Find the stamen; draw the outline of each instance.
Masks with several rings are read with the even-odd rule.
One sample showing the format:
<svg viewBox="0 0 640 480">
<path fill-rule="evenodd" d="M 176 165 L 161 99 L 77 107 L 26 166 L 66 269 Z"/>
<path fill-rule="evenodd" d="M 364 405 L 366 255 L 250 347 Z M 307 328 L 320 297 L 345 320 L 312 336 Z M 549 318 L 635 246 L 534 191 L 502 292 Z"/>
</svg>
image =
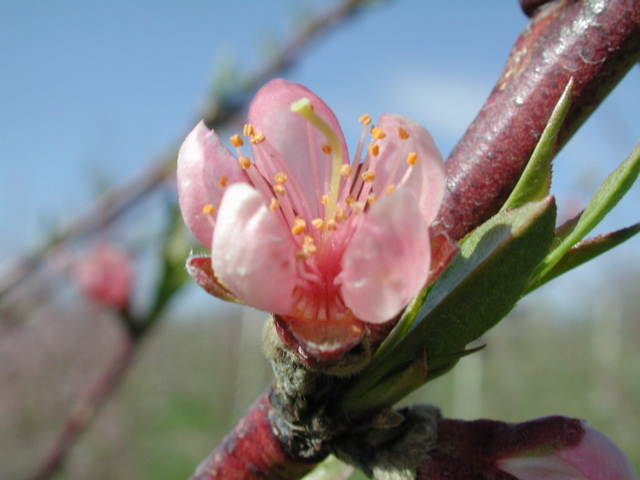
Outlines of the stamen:
<svg viewBox="0 0 640 480">
<path fill-rule="evenodd" d="M 418 157 L 417 153 L 413 152 L 410 152 L 407 157 L 407 164 L 412 165 L 410 166 L 416 165 L 418 161 Z"/>
<path fill-rule="evenodd" d="M 228 182 L 228 177 L 224 175 L 221 175 L 220 180 L 220 184 L 223 188 L 227 186 Z"/>
<path fill-rule="evenodd" d="M 324 153 L 328 155 L 329 154 L 331 154 L 332 150 L 331 151 L 331 146 L 328 144 L 323 144 L 321 148 L 323 152 Z"/>
<path fill-rule="evenodd" d="M 368 146 L 369 154 L 374 157 L 378 155 L 379 153 L 379 145 L 377 144 L 372 144 Z"/>
<path fill-rule="evenodd" d="M 349 195 L 348 197 L 347 195 L 346 201 L 347 205 L 351 207 L 355 202 L 356 204 L 357 198 L 353 195 Z"/>
<path fill-rule="evenodd" d="M 337 229 L 336 220 L 334 219 L 330 219 L 330 220 L 326 222 L 326 227 L 327 231 L 334 231 Z"/>
<path fill-rule="evenodd" d="M 362 174 L 363 181 L 366 182 L 372 182 L 375 178 L 375 171 L 373 170 L 368 170 Z"/>
<path fill-rule="evenodd" d="M 240 147 L 244 145 L 244 142 L 240 135 L 236 134 L 232 136 L 231 135 L 230 141 L 232 145 L 236 147 Z"/>
<path fill-rule="evenodd" d="M 374 139 L 379 140 L 386 137 L 386 133 L 381 129 L 377 127 L 372 127 L 371 130 L 371 134 Z"/>
<path fill-rule="evenodd" d="M 252 165 L 251 159 L 248 157 L 241 157 L 237 160 L 239 160 L 239 163 L 243 170 L 245 170 L 249 169 Z"/>
<path fill-rule="evenodd" d="M 244 127 L 243 134 L 248 137 L 253 136 L 254 132 L 254 128 L 252 124 L 245 124 Z"/>
<path fill-rule="evenodd" d="M 284 173 L 281 172 L 275 175 L 275 180 L 278 185 L 283 185 L 287 180 L 287 175 Z"/>
<path fill-rule="evenodd" d="M 299 235 L 303 233 L 306 227 L 306 223 L 305 220 L 300 217 L 296 217 L 294 221 L 294 225 L 291 230 L 294 235 Z"/>
<path fill-rule="evenodd" d="M 400 127 L 399 126 L 398 132 L 400 139 L 406 140 L 407 139 L 411 136 L 409 134 L 404 128 Z"/>
<path fill-rule="evenodd" d="M 271 202 L 270 203 L 269 208 L 274 211 L 280 208 L 280 202 L 275 198 L 271 198 Z"/>
<path fill-rule="evenodd" d="M 374 204 L 377 200 L 377 196 L 374 193 L 370 193 L 368 196 L 367 201 L 368 205 L 370 206 Z"/>
<path fill-rule="evenodd" d="M 359 122 L 366 126 L 367 124 L 368 126 L 371 122 L 371 118 L 369 114 L 365 113 L 359 118 Z"/>
<path fill-rule="evenodd" d="M 395 190 L 395 185 L 393 184 L 391 184 L 387 186 L 387 192 L 388 194 L 392 194 Z"/>
<path fill-rule="evenodd" d="M 203 206 L 202 213 L 213 216 L 215 213 L 216 209 L 213 205 L 209 204 L 207 204 Z"/>
<path fill-rule="evenodd" d="M 312 220 L 312 224 L 317 230 L 321 230 L 324 228 L 325 224 L 324 220 L 320 218 L 316 218 Z"/>
<path fill-rule="evenodd" d="M 251 143 L 256 145 L 262 143 L 266 138 L 262 132 L 260 130 L 250 137 L 250 141 Z"/>
<path fill-rule="evenodd" d="M 340 183 L 340 169 L 343 162 L 343 152 L 342 145 L 338 137 L 331 127 L 318 115 L 314 112 L 309 98 L 303 98 L 291 104 L 291 110 L 301 115 L 306 119 L 326 137 L 331 147 L 333 157 L 332 162 L 331 176 L 329 197 L 326 210 L 326 220 L 334 219 L 338 198 Z"/>
<path fill-rule="evenodd" d="M 336 210 L 336 217 L 335 217 L 337 222 L 341 223 L 347 220 L 348 216 L 341 205 L 337 205 Z"/>
<path fill-rule="evenodd" d="M 286 190 L 284 186 L 280 184 L 276 185 L 273 188 L 275 192 L 281 195 L 285 195 L 286 194 Z"/>
<path fill-rule="evenodd" d="M 321 203 L 326 206 L 328 204 L 329 200 L 329 196 L 327 195 L 323 195 L 321 199 Z"/>
<path fill-rule="evenodd" d="M 348 164 L 343 164 L 341 167 L 341 176 L 346 179 L 353 173 L 353 168 Z"/>
</svg>

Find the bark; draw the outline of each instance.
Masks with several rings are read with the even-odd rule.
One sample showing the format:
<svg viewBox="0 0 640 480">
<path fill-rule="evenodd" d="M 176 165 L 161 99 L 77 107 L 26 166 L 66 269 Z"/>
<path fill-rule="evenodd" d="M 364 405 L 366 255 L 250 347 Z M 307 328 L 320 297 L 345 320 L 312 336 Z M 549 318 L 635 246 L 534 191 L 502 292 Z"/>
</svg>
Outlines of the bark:
<svg viewBox="0 0 640 480">
<path fill-rule="evenodd" d="M 529 158 L 557 100 L 571 77 L 575 80 L 573 103 L 560 135 L 559 144 L 564 144 L 630 69 L 640 58 L 640 3 L 636 0 L 563 0 L 554 2 L 530 2 L 530 12 L 535 14 L 530 24 L 517 41 L 503 73 L 483 108 L 452 153 L 447 163 L 448 184 L 444 202 L 437 221 L 437 228 L 446 232 L 454 239 L 459 239 L 497 212 L 517 181 Z M 199 469 L 193 479 L 202 480 L 223 479 L 296 479 L 313 467 L 307 460 L 295 458 L 295 452 L 286 452 L 285 441 L 277 433 L 277 415 L 266 393 Z"/>
</svg>

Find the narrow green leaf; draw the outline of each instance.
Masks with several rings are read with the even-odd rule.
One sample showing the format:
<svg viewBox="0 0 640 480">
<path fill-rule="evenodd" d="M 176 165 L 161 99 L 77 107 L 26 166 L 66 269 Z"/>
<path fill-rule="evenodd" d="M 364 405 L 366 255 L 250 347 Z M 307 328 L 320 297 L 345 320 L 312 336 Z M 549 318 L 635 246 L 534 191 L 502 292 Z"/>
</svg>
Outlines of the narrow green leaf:
<svg viewBox="0 0 640 480">
<path fill-rule="evenodd" d="M 416 302 L 405 317 L 410 326 L 399 324 L 397 328 L 406 334 L 389 337 L 374 356 L 369 366 L 351 386 L 345 397 L 345 404 L 354 405 L 350 400 L 364 397 L 384 379 L 409 367 L 423 348 L 427 353 L 428 379 L 433 377 L 441 366 L 449 368 L 457 361 L 455 355 L 501 320 L 521 297 L 535 268 L 548 251 L 553 235 L 555 220 L 555 204 L 551 196 L 541 201 L 531 203 L 517 209 L 501 212 L 470 234 L 462 244 L 460 252 L 430 290 L 423 303 Z"/>
<path fill-rule="evenodd" d="M 552 178 L 552 161 L 555 154 L 557 138 L 562 124 L 570 107 L 571 99 L 574 83 L 573 78 L 571 78 L 557 103 L 524 171 L 516 186 L 502 208 L 509 209 L 520 207 L 529 202 L 541 200 L 549 195 Z"/>
<path fill-rule="evenodd" d="M 569 232 L 561 243 L 547 255 L 536 271 L 531 281 L 532 285 L 544 283 L 543 279 L 550 271 L 567 253 L 570 249 L 587 235 L 611 210 L 623 197 L 633 184 L 640 173 L 640 144 L 638 144 L 631 154 L 604 182 L 598 190 L 576 223 L 574 228 Z"/>
<path fill-rule="evenodd" d="M 535 289 L 570 270 L 579 266 L 608 251 L 632 237 L 640 231 L 640 222 L 629 227 L 613 232 L 597 236 L 578 243 L 568 251 L 552 269 L 535 283 L 530 284 L 527 293 Z"/>
</svg>

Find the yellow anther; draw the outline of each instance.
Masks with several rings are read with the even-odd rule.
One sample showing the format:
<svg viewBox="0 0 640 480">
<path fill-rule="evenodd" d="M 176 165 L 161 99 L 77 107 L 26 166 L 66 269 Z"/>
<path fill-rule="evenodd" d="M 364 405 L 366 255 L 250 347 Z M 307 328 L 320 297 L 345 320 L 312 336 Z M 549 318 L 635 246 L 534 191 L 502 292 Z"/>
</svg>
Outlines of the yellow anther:
<svg viewBox="0 0 640 480">
<path fill-rule="evenodd" d="M 348 216 L 341 205 L 337 205 L 336 210 L 336 217 L 335 217 L 337 222 L 341 223 L 347 220 Z"/>
<path fill-rule="evenodd" d="M 348 164 L 343 164 L 341 167 L 341 176 L 346 179 L 347 178 L 353 173 L 353 168 Z"/>
<path fill-rule="evenodd" d="M 387 186 L 387 190 L 386 188 L 388 194 L 392 194 L 395 190 L 395 188 L 396 188 L 394 184 L 391 184 Z"/>
<path fill-rule="evenodd" d="M 360 202 L 354 202 L 351 206 L 352 212 L 353 214 L 357 214 L 361 213 L 364 209 L 364 205 Z"/>
<path fill-rule="evenodd" d="M 417 153 L 414 152 L 410 152 L 407 157 L 407 164 L 411 165 L 415 165 L 418 161 L 418 157 Z"/>
<path fill-rule="evenodd" d="M 247 170 L 252 164 L 251 159 L 248 157 L 241 157 L 238 159 L 241 167 L 245 170 Z"/>
<path fill-rule="evenodd" d="M 220 180 L 220 184 L 223 188 L 227 186 L 228 182 L 228 177 L 224 175 L 221 175 Z"/>
<path fill-rule="evenodd" d="M 263 142 L 266 138 L 262 132 L 258 131 L 259 132 L 255 132 L 255 134 L 250 137 L 250 142 L 253 144 L 258 144 Z"/>
<path fill-rule="evenodd" d="M 254 128 L 252 124 L 245 124 L 244 126 L 243 135 L 249 137 L 253 135 L 254 133 Z"/>
<path fill-rule="evenodd" d="M 287 176 L 285 173 L 281 172 L 275 175 L 275 180 L 277 184 L 282 185 L 287 181 Z"/>
<path fill-rule="evenodd" d="M 275 198 L 271 198 L 271 201 L 269 207 L 270 209 L 275 211 L 276 210 L 280 208 L 280 202 Z"/>
<path fill-rule="evenodd" d="M 371 130 L 371 134 L 374 139 L 378 140 L 386 137 L 386 133 L 381 129 L 377 127 L 372 127 Z"/>
<path fill-rule="evenodd" d="M 398 133 L 400 138 L 404 140 L 408 139 L 410 135 L 409 134 L 404 128 L 400 127 L 399 126 Z"/>
<path fill-rule="evenodd" d="M 379 146 L 376 144 L 370 144 L 368 147 L 368 148 L 370 155 L 375 157 L 376 156 L 379 154 Z"/>
<path fill-rule="evenodd" d="M 323 229 L 325 225 L 324 220 L 320 218 L 315 218 L 317 219 L 313 219 L 311 223 L 316 229 L 321 230 Z"/>
<path fill-rule="evenodd" d="M 328 155 L 332 153 L 332 150 L 330 145 L 328 144 L 323 144 L 321 148 L 323 152 L 324 153 Z"/>
<path fill-rule="evenodd" d="M 368 182 L 372 182 L 375 178 L 375 171 L 371 170 L 368 170 L 362 174 L 363 181 Z"/>
<path fill-rule="evenodd" d="M 285 195 L 286 194 L 286 190 L 284 186 L 279 184 L 280 185 L 275 185 L 273 188 L 275 192 L 281 195 Z"/>
<path fill-rule="evenodd" d="M 326 223 L 326 227 L 327 231 L 334 231 L 338 228 L 337 227 L 335 219 L 331 219 Z"/>
<path fill-rule="evenodd" d="M 326 206 L 327 205 L 329 200 L 329 196 L 325 194 L 326 195 L 322 195 L 321 199 L 321 203 Z"/>
<path fill-rule="evenodd" d="M 367 198 L 367 204 L 370 206 L 374 204 L 377 200 L 377 196 L 375 194 L 371 193 L 370 193 Z"/>
<path fill-rule="evenodd" d="M 346 198 L 346 202 L 348 206 L 352 206 L 357 200 L 357 199 L 354 195 L 350 195 Z"/>
<path fill-rule="evenodd" d="M 294 235 L 298 235 L 303 233 L 306 227 L 306 223 L 305 220 L 300 217 L 296 217 L 294 221 L 294 225 L 291 229 L 291 230 Z"/>
<path fill-rule="evenodd" d="M 312 255 L 316 253 L 317 249 L 316 245 L 315 245 L 313 237 L 307 235 L 305 238 L 304 243 L 302 247 L 303 252 L 307 255 Z"/>
<path fill-rule="evenodd" d="M 243 146 L 244 144 L 244 142 L 240 135 L 236 134 L 232 136 L 231 135 L 230 141 L 233 146 L 238 147 Z"/>
<path fill-rule="evenodd" d="M 209 204 L 205 204 L 201 212 L 207 215 L 214 215 L 216 210 L 216 209 L 213 205 Z"/>
<path fill-rule="evenodd" d="M 359 118 L 359 122 L 363 124 L 364 125 L 369 125 L 371 122 L 371 118 L 369 114 L 365 113 Z"/>
</svg>

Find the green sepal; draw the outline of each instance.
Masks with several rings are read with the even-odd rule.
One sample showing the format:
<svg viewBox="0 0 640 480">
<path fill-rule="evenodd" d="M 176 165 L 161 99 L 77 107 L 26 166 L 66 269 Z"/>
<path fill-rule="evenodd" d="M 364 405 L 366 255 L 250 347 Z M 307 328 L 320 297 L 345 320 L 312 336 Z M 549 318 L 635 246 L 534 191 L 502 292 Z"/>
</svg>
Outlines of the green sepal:
<svg viewBox="0 0 640 480">
<path fill-rule="evenodd" d="M 344 408 L 347 413 L 361 411 L 361 406 L 382 380 L 409 367 L 422 349 L 426 352 L 428 369 L 426 382 L 454 366 L 456 353 L 463 352 L 466 345 L 478 338 L 502 319 L 522 296 L 534 270 L 547 253 L 553 237 L 556 208 L 552 196 L 543 200 L 530 203 L 514 210 L 502 211 L 470 234 L 462 243 L 460 252 L 432 287 L 410 306 L 394 330 L 377 351 L 370 364 L 351 385 L 344 398 Z"/>
<path fill-rule="evenodd" d="M 517 208 L 522 206 L 529 202 L 542 200 L 549 195 L 552 181 L 552 163 L 555 153 L 558 134 L 570 106 L 574 82 L 572 77 L 556 105 L 527 165 L 516 186 L 503 206 L 502 210 Z"/>
<path fill-rule="evenodd" d="M 554 242 L 554 247 L 540 264 L 531 280 L 531 289 L 548 281 L 547 276 L 551 271 L 573 247 L 585 237 L 611 210 L 623 197 L 631 187 L 640 173 L 640 144 L 638 144 L 628 158 L 611 174 L 607 177 L 577 221 L 572 221 L 559 232 L 561 241 Z"/>
</svg>

